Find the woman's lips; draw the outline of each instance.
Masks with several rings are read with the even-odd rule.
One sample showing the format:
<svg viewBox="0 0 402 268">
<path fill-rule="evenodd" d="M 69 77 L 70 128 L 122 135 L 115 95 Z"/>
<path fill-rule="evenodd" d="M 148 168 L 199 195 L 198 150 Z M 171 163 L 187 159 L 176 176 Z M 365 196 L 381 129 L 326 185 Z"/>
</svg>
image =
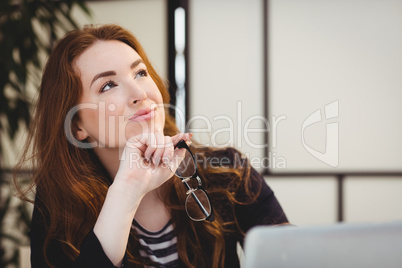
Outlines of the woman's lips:
<svg viewBox="0 0 402 268">
<path fill-rule="evenodd" d="M 146 108 L 138 110 L 134 115 L 132 115 L 129 119 L 129 121 L 134 121 L 136 122 L 141 121 L 145 121 L 149 120 L 154 117 L 155 111 L 156 108 L 150 109 L 152 108 Z"/>
</svg>

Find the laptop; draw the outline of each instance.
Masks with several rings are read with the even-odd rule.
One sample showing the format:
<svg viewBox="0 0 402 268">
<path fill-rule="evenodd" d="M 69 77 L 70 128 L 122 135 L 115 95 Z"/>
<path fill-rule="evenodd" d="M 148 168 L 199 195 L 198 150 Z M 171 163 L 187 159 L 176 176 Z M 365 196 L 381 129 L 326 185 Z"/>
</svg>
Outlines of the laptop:
<svg viewBox="0 0 402 268">
<path fill-rule="evenodd" d="M 341 223 L 323 226 L 298 227 L 294 226 L 279 226 L 273 227 L 265 226 L 255 227 L 248 232 L 245 238 L 243 268 L 278 268 L 282 267 L 315 268 L 335 267 L 340 268 L 367 268 L 402 267 L 402 222 L 391 222 L 393 223 L 367 224 L 369 223 L 359 224 Z"/>
</svg>

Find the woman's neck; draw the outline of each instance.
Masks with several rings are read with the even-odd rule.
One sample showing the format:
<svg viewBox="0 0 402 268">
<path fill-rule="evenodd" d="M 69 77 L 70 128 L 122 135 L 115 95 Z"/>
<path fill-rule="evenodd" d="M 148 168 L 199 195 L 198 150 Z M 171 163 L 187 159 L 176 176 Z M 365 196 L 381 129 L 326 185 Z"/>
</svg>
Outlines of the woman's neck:
<svg viewBox="0 0 402 268">
<path fill-rule="evenodd" d="M 159 197 L 157 193 L 158 189 L 152 191 L 145 195 L 140 204 L 135 215 L 135 220 L 144 228 L 149 231 L 154 232 L 161 230 L 167 223 L 171 219 L 170 211 L 166 207 L 162 200 Z"/>
</svg>

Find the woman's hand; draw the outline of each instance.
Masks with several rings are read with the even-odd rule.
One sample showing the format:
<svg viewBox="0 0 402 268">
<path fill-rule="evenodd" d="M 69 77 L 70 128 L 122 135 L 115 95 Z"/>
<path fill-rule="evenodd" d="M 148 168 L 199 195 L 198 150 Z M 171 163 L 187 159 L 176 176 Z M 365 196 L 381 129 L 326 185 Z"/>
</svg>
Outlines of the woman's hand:
<svg viewBox="0 0 402 268">
<path fill-rule="evenodd" d="M 181 140 L 190 141 L 192 134 L 186 133 L 180 133 L 172 137 L 164 136 L 162 132 L 150 133 L 143 134 L 130 138 L 127 142 L 121 157 L 119 169 L 114 180 L 114 184 L 121 184 L 127 191 L 130 187 L 134 191 L 139 191 L 141 195 L 143 195 L 157 188 L 170 178 L 173 175 L 167 164 L 171 162 L 175 156 L 174 146 Z"/>
</svg>

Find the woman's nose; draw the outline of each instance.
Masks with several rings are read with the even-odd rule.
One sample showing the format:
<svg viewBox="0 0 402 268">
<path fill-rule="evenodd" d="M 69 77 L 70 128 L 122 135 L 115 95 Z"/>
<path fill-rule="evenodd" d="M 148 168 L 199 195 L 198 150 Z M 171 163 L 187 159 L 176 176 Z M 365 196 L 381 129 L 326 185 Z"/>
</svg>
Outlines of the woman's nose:
<svg viewBox="0 0 402 268">
<path fill-rule="evenodd" d="M 145 91 L 139 87 L 134 85 L 134 86 L 132 85 L 129 90 L 129 105 L 134 104 L 139 104 L 143 102 L 143 101 L 147 99 L 147 95 Z"/>
</svg>

